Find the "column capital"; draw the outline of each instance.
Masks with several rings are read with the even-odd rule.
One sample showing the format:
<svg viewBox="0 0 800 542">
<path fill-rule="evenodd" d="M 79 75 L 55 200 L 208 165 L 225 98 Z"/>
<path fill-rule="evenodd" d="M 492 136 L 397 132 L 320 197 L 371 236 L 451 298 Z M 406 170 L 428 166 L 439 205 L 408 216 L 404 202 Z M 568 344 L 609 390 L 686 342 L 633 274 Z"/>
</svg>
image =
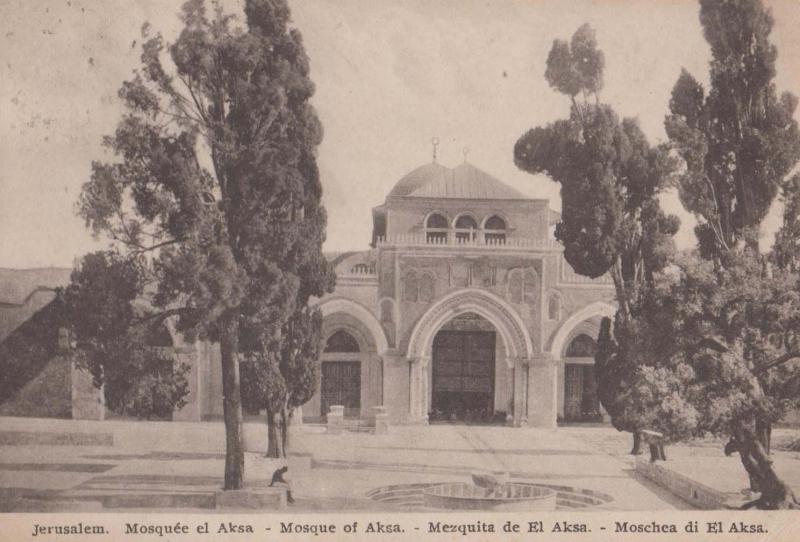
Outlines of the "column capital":
<svg viewBox="0 0 800 542">
<path fill-rule="evenodd" d="M 530 365 L 534 365 L 543 366 L 549 365 L 556 364 L 558 360 L 549 352 L 543 352 L 539 353 L 534 353 L 530 360 Z"/>
<path fill-rule="evenodd" d="M 514 366 L 529 366 L 531 362 L 531 360 L 527 357 L 517 357 L 519 358 L 514 358 L 513 361 Z"/>
<path fill-rule="evenodd" d="M 407 362 L 411 364 L 417 365 L 422 368 L 426 368 L 431 360 L 431 356 L 420 356 L 415 358 L 413 357 L 408 357 Z"/>
</svg>

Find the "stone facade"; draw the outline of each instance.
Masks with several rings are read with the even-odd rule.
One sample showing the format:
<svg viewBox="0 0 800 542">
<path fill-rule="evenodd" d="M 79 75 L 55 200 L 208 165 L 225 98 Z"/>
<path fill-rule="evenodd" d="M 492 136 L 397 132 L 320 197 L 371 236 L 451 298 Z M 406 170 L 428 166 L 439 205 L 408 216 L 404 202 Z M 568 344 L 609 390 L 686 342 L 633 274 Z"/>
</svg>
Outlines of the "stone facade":
<svg viewBox="0 0 800 542">
<path fill-rule="evenodd" d="M 359 417 L 365 425 L 418 424 L 454 419 L 553 428 L 559 418 L 578 420 L 601 415 L 594 387 L 592 349 L 602 317 L 614 314 L 613 288 L 607 277 L 591 280 L 575 274 L 563 257 L 563 248 L 551 236 L 559 215 L 550 209 L 547 200 L 528 198 L 467 162 L 451 169 L 434 162 L 413 170 L 396 184 L 383 205 L 373 209 L 373 239 L 368 250 L 328 255 L 338 274 L 335 292 L 316 301 L 324 315 L 323 328 L 327 346 L 321 358 L 321 375 L 319 392 L 301 409 L 305 421 L 323 421 L 331 411 L 345 420 Z M 223 416 L 219 346 L 207 343 L 186 344 L 167 320 L 175 359 L 190 365 L 188 402 L 172 419 L 186 421 L 211 419 Z M 75 366 L 72 370 L 73 417 L 100 420 L 106 415 L 100 391 L 93 388 L 90 377 Z"/>
<path fill-rule="evenodd" d="M 529 199 L 467 163 L 452 169 L 434 163 L 417 169 L 399 181 L 382 206 L 373 210 L 374 232 L 371 250 L 334 255 L 338 280 L 335 292 L 318 301 L 323 313 L 326 338 L 343 329 L 354 338 L 358 346 L 351 352 L 325 352 L 322 363 L 350 362 L 360 365 L 359 415 L 366 419 L 374 406 L 384 406 L 392 423 L 427 423 L 432 408 L 434 343 L 438 333 L 462 315 L 478 316 L 496 333 L 492 394 L 495 414 L 505 414 L 509 424 L 554 428 L 558 417 L 565 416 L 565 353 L 574 338 L 582 334 L 596 339 L 601 317 L 614 314 L 613 287 L 606 276 L 593 281 L 575 274 L 562 256 L 563 249 L 552 237 L 552 228 L 558 217 L 545 200 Z M 322 391 L 302 408 L 306 419 L 324 418 Z M 568 360 L 575 365 L 593 364 L 590 355 Z"/>
</svg>

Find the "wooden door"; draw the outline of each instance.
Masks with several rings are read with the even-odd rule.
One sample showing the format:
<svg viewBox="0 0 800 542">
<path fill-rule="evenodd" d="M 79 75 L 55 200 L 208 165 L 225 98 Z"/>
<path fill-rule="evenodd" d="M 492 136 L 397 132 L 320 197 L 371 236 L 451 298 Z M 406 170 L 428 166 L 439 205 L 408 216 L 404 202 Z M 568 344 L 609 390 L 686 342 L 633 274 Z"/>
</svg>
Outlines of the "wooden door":
<svg viewBox="0 0 800 542">
<path fill-rule="evenodd" d="M 448 331 L 439 331 L 434 341 L 433 350 L 433 372 L 432 376 L 433 398 L 432 405 L 434 418 L 453 420 L 479 420 L 490 419 L 493 413 L 495 349 L 495 333 L 480 331 Z"/>
<path fill-rule="evenodd" d="M 572 364 L 566 363 L 565 371 L 564 419 L 568 421 L 597 421 L 601 419 L 595 372 L 595 366 L 588 364 Z"/>
<path fill-rule="evenodd" d="M 361 385 L 360 362 L 355 361 L 322 362 L 321 391 L 321 408 L 323 417 L 327 415 L 331 405 L 344 405 L 346 417 L 358 417 L 360 413 L 360 389 Z"/>
</svg>

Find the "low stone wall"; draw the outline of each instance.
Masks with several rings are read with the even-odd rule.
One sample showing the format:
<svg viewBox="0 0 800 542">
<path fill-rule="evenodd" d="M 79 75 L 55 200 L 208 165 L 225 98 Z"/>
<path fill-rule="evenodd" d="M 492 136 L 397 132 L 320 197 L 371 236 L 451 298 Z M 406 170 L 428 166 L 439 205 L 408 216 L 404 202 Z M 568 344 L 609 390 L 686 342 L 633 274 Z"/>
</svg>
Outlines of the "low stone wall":
<svg viewBox="0 0 800 542">
<path fill-rule="evenodd" d="M 725 509 L 728 495 L 698 482 L 669 468 L 667 464 L 659 462 L 654 463 L 640 457 L 635 464 L 636 471 L 678 497 L 698 508 L 710 510 Z"/>
</svg>

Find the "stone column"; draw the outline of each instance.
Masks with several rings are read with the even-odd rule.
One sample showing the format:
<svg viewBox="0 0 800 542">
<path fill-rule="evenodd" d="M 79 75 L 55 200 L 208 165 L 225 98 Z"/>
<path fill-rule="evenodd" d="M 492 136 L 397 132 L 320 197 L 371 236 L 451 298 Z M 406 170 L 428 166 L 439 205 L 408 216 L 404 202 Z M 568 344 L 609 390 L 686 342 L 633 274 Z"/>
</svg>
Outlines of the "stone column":
<svg viewBox="0 0 800 542">
<path fill-rule="evenodd" d="M 530 373 L 528 379 L 528 394 L 530 423 L 533 427 L 555 429 L 557 425 L 557 364 L 549 353 L 543 353 L 535 356 L 530 365 Z"/>
<path fill-rule="evenodd" d="M 408 423 L 413 423 L 415 419 L 415 407 L 417 400 L 417 396 L 416 373 L 414 359 L 408 359 L 408 366 Z"/>
<path fill-rule="evenodd" d="M 515 390 L 515 375 L 516 369 L 514 366 L 510 366 L 509 377 L 507 385 L 511 391 L 511 398 L 507 408 L 505 424 L 508 426 L 514 426 L 515 399 L 516 395 Z"/>
<path fill-rule="evenodd" d="M 427 390 L 428 390 L 427 377 L 425 370 L 428 364 L 430 358 L 425 356 L 415 359 L 409 359 L 409 423 L 415 424 L 418 423 L 427 424 L 428 420 L 428 416 L 427 411 L 428 407 Z"/>
<path fill-rule="evenodd" d="M 422 356 L 418 362 L 418 368 L 420 384 L 420 410 L 419 421 L 424 424 L 428 424 L 429 400 L 429 388 L 427 370 L 431 358 L 427 356 Z"/>
<path fill-rule="evenodd" d="M 526 410 L 526 386 L 525 377 L 528 360 L 523 358 L 519 358 L 514 361 L 514 368 L 513 372 L 514 376 L 513 401 L 513 425 L 516 427 L 526 426 L 528 421 Z"/>
</svg>

